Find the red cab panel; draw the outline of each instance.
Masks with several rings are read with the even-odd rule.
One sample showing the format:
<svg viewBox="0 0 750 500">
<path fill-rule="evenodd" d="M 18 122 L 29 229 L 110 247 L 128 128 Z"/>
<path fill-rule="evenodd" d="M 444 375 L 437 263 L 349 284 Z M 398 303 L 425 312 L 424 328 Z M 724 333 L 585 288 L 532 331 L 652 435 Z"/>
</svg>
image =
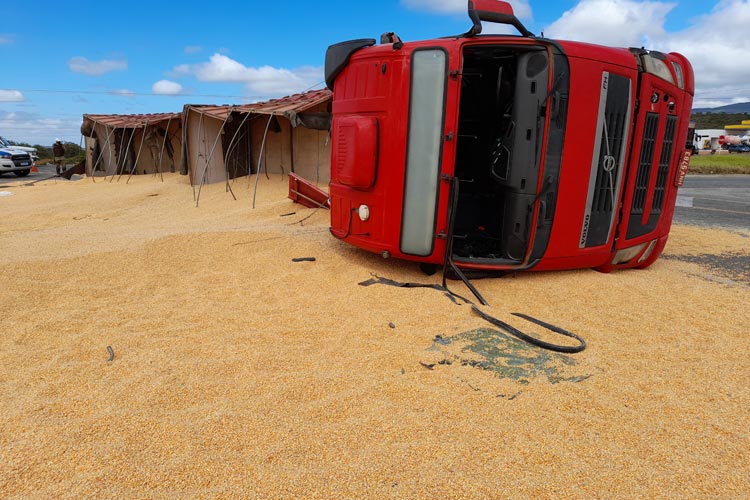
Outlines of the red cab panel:
<svg viewBox="0 0 750 500">
<path fill-rule="evenodd" d="M 335 122 L 333 131 L 335 150 L 332 154 L 331 173 L 332 181 L 357 189 L 367 189 L 373 186 L 376 179 L 378 156 L 378 145 L 379 139 L 377 118 L 372 116 L 345 116 Z"/>
</svg>

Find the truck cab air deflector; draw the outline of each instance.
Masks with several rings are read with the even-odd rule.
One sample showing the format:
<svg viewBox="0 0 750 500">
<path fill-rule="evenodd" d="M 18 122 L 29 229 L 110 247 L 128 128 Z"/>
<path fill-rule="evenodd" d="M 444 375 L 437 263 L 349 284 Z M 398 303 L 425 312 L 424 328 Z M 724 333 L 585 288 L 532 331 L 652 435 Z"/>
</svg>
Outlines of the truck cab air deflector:
<svg viewBox="0 0 750 500">
<path fill-rule="evenodd" d="M 360 49 L 374 45 L 377 40 L 369 38 L 367 39 L 359 39 L 342 42 L 329 46 L 326 52 L 325 63 L 325 78 L 326 84 L 329 89 L 333 90 L 335 78 L 341 73 L 348 63 L 350 58 L 353 53 Z"/>
</svg>

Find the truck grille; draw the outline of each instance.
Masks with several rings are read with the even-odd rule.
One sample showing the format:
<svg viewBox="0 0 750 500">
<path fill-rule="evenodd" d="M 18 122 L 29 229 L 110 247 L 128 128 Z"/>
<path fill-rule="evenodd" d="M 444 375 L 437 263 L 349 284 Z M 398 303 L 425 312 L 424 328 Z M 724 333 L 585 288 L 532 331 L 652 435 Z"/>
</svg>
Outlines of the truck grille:
<svg viewBox="0 0 750 500">
<path fill-rule="evenodd" d="M 664 201 L 667 178 L 671 161 L 677 121 L 677 116 L 668 116 L 666 120 L 664 137 L 658 170 L 653 202 L 652 205 L 652 213 L 661 213 Z"/>
<path fill-rule="evenodd" d="M 614 205 L 613 194 L 610 184 L 610 180 L 615 181 L 617 179 L 610 179 L 609 173 L 605 167 L 605 163 L 608 152 L 615 160 L 615 165 L 619 164 L 620 160 L 620 155 L 624 139 L 623 132 L 627 118 L 627 103 L 622 103 L 615 109 L 608 107 L 605 113 L 605 121 L 608 132 L 609 140 L 609 148 L 607 147 L 606 136 L 602 136 L 602 141 L 599 160 L 599 166 L 597 174 L 596 185 L 592 202 L 592 213 L 607 214 L 611 214 Z M 611 174 L 617 175 L 617 170 Z"/>
<path fill-rule="evenodd" d="M 655 113 L 647 113 L 645 121 L 641 150 L 640 154 L 632 205 L 631 214 L 636 215 L 643 214 L 655 149 L 656 136 L 659 122 L 659 114 Z"/>
<path fill-rule="evenodd" d="M 631 80 L 619 75 L 604 73 L 600 101 L 600 111 L 595 149 L 589 181 L 589 189 L 583 227 L 579 244 L 580 248 L 604 245 L 609 241 L 617 209 L 625 157 L 631 110 Z"/>
</svg>

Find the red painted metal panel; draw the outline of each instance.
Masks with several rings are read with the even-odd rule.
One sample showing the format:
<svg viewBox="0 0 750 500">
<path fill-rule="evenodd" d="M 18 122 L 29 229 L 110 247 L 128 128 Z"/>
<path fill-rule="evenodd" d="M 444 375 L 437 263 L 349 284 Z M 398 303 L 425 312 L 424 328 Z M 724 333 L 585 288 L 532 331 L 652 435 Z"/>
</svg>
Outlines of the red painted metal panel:
<svg viewBox="0 0 750 500">
<path fill-rule="evenodd" d="M 330 208 L 329 194 L 305 179 L 293 173 L 289 173 L 289 192 L 288 197 L 293 201 L 309 208 Z"/>
<path fill-rule="evenodd" d="M 331 166 L 331 180 L 356 189 L 368 189 L 374 185 L 376 177 L 378 154 L 378 121 L 376 117 L 368 116 L 351 116 L 342 118 L 335 123 L 333 133 L 335 139 L 336 149 L 333 153 L 333 160 Z"/>
<path fill-rule="evenodd" d="M 331 232 L 337 237 L 366 250 L 422 262 L 441 263 L 446 241 L 449 181 L 455 175 L 456 145 L 462 81 L 463 48 L 471 44 L 515 47 L 533 45 L 550 48 L 549 42 L 537 39 L 505 36 L 487 36 L 474 38 L 450 38 L 407 43 L 397 49 L 390 44 L 364 48 L 352 54 L 349 63 L 338 76 L 332 105 L 334 129 L 332 153 L 331 210 Z M 628 50 L 575 42 L 557 42 L 569 64 L 569 93 L 565 96 L 568 111 L 549 243 L 538 262 L 529 262 L 534 239 L 530 237 L 526 257 L 520 263 L 458 262 L 461 267 L 479 269 L 512 269 L 534 264 L 534 269 L 564 269 L 593 267 L 604 271 L 624 267 L 645 267 L 655 260 L 666 242 L 677 193 L 672 181 L 684 147 L 681 143 L 690 113 L 693 77 L 688 61 L 678 54 L 669 54 L 668 59 L 681 65 L 685 79 L 685 91 L 647 74 L 640 76 L 636 56 Z M 642 91 L 638 93 L 639 77 L 647 80 L 645 87 L 654 86 L 675 99 L 662 100 L 660 106 L 674 105 L 678 123 L 668 187 L 665 191 L 661 219 L 655 230 L 633 241 L 625 241 L 624 229 L 612 230 L 606 244 L 588 248 L 579 247 L 587 201 L 595 149 L 603 72 L 627 78 L 633 85 L 627 150 L 637 155 L 648 100 Z M 404 256 L 399 250 L 404 192 L 404 176 L 409 117 L 411 56 L 416 49 L 439 46 L 449 54 L 445 109 L 445 139 L 442 153 L 434 253 L 425 257 Z M 337 126 L 355 118 L 375 119 L 379 126 L 377 175 L 373 184 L 368 184 L 370 169 L 362 172 L 362 179 L 354 179 L 360 173 L 350 169 L 350 151 L 360 163 L 364 155 L 370 158 L 370 146 L 337 148 L 339 140 L 356 141 L 358 137 L 337 133 Z M 616 250 L 657 239 L 652 255 L 639 264 L 636 259 L 622 265 L 610 266 Z M 616 198 L 623 203 L 613 211 L 629 215 L 637 159 L 625 156 L 624 180 Z M 536 231 L 547 182 L 545 175 L 540 172 L 535 199 L 529 215 L 531 234 Z M 540 153 L 543 159 L 546 151 L 546 133 L 550 127 L 549 111 L 540 125 L 544 131 Z M 555 84 L 550 70 L 550 82 L 544 92 L 555 92 Z M 357 215 L 364 204 L 370 216 L 364 220 Z M 636 97 L 640 97 L 641 111 L 636 113 Z M 654 188 L 653 179 L 649 184 L 650 197 Z"/>
</svg>

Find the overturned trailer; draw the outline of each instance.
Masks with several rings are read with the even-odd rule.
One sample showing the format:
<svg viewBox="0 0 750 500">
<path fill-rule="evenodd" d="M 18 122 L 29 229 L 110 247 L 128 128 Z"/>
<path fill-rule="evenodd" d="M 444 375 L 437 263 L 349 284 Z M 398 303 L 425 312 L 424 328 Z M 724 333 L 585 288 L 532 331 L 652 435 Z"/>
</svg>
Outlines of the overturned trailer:
<svg viewBox="0 0 750 500">
<path fill-rule="evenodd" d="M 294 173 L 315 183 L 328 183 L 330 168 L 330 147 L 328 139 L 328 131 L 330 127 L 330 103 L 332 96 L 330 90 L 322 89 L 263 102 L 240 105 L 185 105 L 183 112 L 184 128 L 181 173 L 189 176 L 191 184 L 196 185 L 216 183 L 259 172 L 276 173 Z"/>
<path fill-rule="evenodd" d="M 178 113 L 158 113 L 160 114 L 108 115 L 84 114 L 81 132 L 85 139 L 86 167 L 86 174 L 90 176 L 99 173 L 107 176 L 116 175 L 158 174 L 165 172 L 174 172 L 179 168 L 182 148 L 182 115 Z"/>
<path fill-rule="evenodd" d="M 384 33 L 378 46 L 374 39 L 355 40 L 330 46 L 326 55 L 326 83 L 333 91 L 332 168 L 330 188 L 331 234 L 352 244 L 383 255 L 449 267 L 479 275 L 530 269 L 541 270 L 591 267 L 605 272 L 618 268 L 646 268 L 661 255 L 670 229 L 678 187 L 682 184 L 689 160 L 688 129 L 694 84 L 692 67 L 683 55 L 545 39 L 534 36 L 517 20 L 509 3 L 493 0 L 468 1 L 472 28 L 463 35 L 418 42 L 402 42 L 394 33 Z M 516 27 L 522 35 L 481 35 L 483 20 Z"/>
</svg>

